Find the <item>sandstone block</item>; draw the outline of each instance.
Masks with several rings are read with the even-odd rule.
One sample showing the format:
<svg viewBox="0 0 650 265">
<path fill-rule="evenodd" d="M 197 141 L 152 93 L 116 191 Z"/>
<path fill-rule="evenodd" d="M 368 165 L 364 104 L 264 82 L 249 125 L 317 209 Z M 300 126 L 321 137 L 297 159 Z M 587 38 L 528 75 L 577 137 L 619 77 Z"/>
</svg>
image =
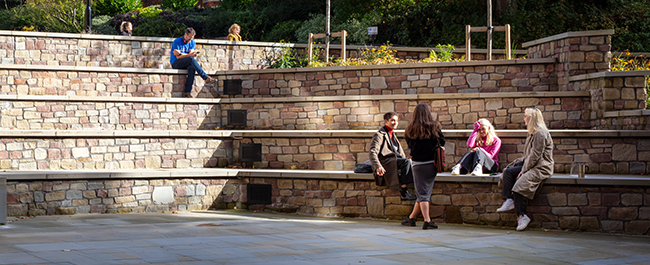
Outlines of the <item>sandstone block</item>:
<svg viewBox="0 0 650 265">
<path fill-rule="evenodd" d="M 579 228 L 580 226 L 580 218 L 577 216 L 564 216 L 559 218 L 559 225 L 560 229 L 564 229 L 575 230 Z"/>
<path fill-rule="evenodd" d="M 650 221 L 638 221 L 634 220 L 636 221 L 631 221 L 627 223 L 625 223 L 625 232 L 626 234 L 637 235 L 647 235 L 649 231 L 650 227 Z"/>
<path fill-rule="evenodd" d="M 608 213 L 608 218 L 614 220 L 633 220 L 637 218 L 638 214 L 638 208 L 636 207 L 611 207 Z"/>
</svg>

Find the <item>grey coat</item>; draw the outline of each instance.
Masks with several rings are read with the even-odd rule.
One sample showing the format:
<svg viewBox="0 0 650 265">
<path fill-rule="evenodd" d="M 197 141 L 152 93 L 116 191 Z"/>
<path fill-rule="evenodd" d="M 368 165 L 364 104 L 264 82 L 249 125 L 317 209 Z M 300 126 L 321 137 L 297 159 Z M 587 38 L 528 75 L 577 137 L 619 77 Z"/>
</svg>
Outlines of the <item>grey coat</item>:
<svg viewBox="0 0 650 265">
<path fill-rule="evenodd" d="M 370 160 L 372 164 L 373 174 L 378 186 L 392 186 L 399 185 L 399 180 L 397 164 L 397 157 L 395 153 L 389 136 L 386 127 L 382 126 L 374 135 L 372 139 L 369 154 Z M 397 149 L 401 157 L 405 158 L 406 156 L 398 139 L 394 136 L 397 141 Z M 376 169 L 382 165 L 387 172 L 382 176 L 376 175 Z"/>
<path fill-rule="evenodd" d="M 520 194 L 527 198 L 532 200 L 538 187 L 542 181 L 552 176 L 554 168 L 553 151 L 553 142 L 548 130 L 544 130 L 540 129 L 527 137 L 524 148 L 524 156 L 515 160 L 506 167 L 522 166 L 521 176 L 514 184 L 512 191 Z"/>
</svg>

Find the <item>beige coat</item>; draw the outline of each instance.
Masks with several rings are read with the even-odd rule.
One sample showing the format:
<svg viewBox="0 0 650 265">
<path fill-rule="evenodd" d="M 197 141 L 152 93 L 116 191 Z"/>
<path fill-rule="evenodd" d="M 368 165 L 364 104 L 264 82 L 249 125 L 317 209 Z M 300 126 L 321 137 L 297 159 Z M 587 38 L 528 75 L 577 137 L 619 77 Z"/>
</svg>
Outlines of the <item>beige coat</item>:
<svg viewBox="0 0 650 265">
<path fill-rule="evenodd" d="M 520 194 L 527 198 L 532 200 L 538 187 L 542 181 L 552 176 L 554 168 L 553 151 L 553 142 L 548 130 L 544 130 L 540 129 L 527 137 L 524 150 L 524 157 L 516 159 L 505 168 L 516 166 L 522 166 L 521 176 L 514 184 L 512 191 Z"/>
<path fill-rule="evenodd" d="M 377 186 L 392 186 L 399 185 L 399 180 L 397 164 L 397 157 L 393 149 L 388 133 L 385 126 L 384 126 L 376 132 L 372 139 L 369 154 L 370 160 L 372 164 L 373 173 Z M 397 150 L 402 158 L 407 158 L 400 143 L 396 136 L 397 144 Z M 376 176 L 376 169 L 382 165 L 387 172 L 382 176 Z"/>
</svg>

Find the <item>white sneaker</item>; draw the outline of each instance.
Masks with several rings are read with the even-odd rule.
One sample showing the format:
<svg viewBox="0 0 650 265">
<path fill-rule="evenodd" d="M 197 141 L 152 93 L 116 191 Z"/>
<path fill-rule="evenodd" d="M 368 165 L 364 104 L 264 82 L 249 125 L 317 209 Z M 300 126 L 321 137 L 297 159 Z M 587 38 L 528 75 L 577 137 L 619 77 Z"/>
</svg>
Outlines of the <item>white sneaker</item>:
<svg viewBox="0 0 650 265">
<path fill-rule="evenodd" d="M 460 173 L 461 166 L 458 164 L 456 164 L 452 169 L 451 174 L 454 175 L 459 175 Z"/>
<path fill-rule="evenodd" d="M 479 175 L 483 175 L 482 166 L 482 165 L 478 164 L 480 165 L 477 165 L 471 173 L 471 175 L 477 176 Z"/>
<path fill-rule="evenodd" d="M 531 220 L 528 216 L 524 214 L 524 215 L 518 217 L 518 225 L 516 229 L 517 231 L 521 231 L 526 229 Z"/>
<path fill-rule="evenodd" d="M 501 207 L 496 210 L 496 212 L 505 212 L 513 210 L 515 208 L 513 199 L 507 199 L 502 205 Z"/>
</svg>

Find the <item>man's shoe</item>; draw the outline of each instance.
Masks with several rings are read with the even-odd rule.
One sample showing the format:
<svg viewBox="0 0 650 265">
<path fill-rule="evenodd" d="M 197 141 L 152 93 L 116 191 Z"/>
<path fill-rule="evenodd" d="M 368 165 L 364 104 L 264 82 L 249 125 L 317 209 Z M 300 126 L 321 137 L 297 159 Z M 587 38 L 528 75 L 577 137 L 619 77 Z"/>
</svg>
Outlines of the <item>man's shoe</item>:
<svg viewBox="0 0 650 265">
<path fill-rule="evenodd" d="M 433 229 L 437 229 L 438 227 L 433 221 L 427 222 L 425 221 L 422 228 L 424 230 Z"/>
<path fill-rule="evenodd" d="M 405 219 L 400 223 L 404 226 L 416 226 L 416 220 L 414 219 L 412 219 L 407 216 L 406 219 Z"/>
<path fill-rule="evenodd" d="M 518 231 L 522 231 L 526 229 L 531 220 L 528 216 L 524 214 L 518 217 L 518 225 L 516 229 Z"/>
<path fill-rule="evenodd" d="M 515 208 L 514 203 L 515 202 L 511 199 L 507 199 L 502 205 L 501 207 L 496 210 L 496 212 L 505 212 L 513 210 Z"/>
<path fill-rule="evenodd" d="M 217 80 L 215 78 L 209 77 L 206 79 L 205 78 L 205 83 L 207 84 L 211 84 L 216 82 Z"/>
<path fill-rule="evenodd" d="M 408 190 L 403 190 L 401 194 L 401 199 L 406 200 L 415 200 L 416 198 L 417 197 L 413 195 L 408 192 Z"/>
<path fill-rule="evenodd" d="M 460 173 L 461 165 L 457 164 L 452 168 L 451 174 L 454 175 L 459 175 Z"/>
<path fill-rule="evenodd" d="M 191 92 L 184 92 L 183 95 L 183 97 L 187 98 L 191 98 L 192 96 L 191 97 Z"/>
<path fill-rule="evenodd" d="M 471 175 L 472 175 L 476 176 L 483 175 L 482 166 L 483 165 L 478 164 L 471 173 Z"/>
</svg>

